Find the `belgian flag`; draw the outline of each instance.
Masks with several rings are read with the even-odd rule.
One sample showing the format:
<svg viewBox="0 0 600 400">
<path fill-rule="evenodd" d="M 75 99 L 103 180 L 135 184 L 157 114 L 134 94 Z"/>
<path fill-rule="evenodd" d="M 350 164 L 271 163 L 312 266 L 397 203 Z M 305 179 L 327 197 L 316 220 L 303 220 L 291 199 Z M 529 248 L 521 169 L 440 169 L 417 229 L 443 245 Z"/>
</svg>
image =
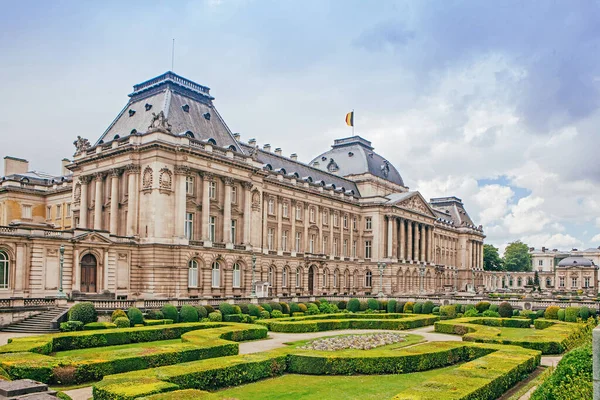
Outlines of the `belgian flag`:
<svg viewBox="0 0 600 400">
<path fill-rule="evenodd" d="M 354 125 L 354 111 L 353 111 L 346 114 L 345 121 L 347 125 L 353 127 Z"/>
</svg>

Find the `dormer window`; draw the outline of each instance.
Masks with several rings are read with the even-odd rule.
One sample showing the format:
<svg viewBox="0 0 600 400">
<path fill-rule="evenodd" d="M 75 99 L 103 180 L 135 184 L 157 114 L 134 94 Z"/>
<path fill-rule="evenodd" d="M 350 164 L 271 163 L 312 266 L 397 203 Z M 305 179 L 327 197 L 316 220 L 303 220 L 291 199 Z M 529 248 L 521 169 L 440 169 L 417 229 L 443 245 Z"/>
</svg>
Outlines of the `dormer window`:
<svg viewBox="0 0 600 400">
<path fill-rule="evenodd" d="M 136 112 L 135 110 L 131 109 L 129 109 L 128 114 L 129 112 L 129 117 L 132 117 Z"/>
<path fill-rule="evenodd" d="M 203 116 L 206 120 L 210 120 L 211 118 L 211 116 L 209 112 L 205 113 L 204 112 Z"/>
<path fill-rule="evenodd" d="M 189 113 L 189 110 L 190 108 L 188 104 L 186 104 L 181 107 L 184 112 Z"/>
<path fill-rule="evenodd" d="M 145 105 L 145 111 L 149 111 L 152 107 L 152 105 L 147 103 Z"/>
</svg>

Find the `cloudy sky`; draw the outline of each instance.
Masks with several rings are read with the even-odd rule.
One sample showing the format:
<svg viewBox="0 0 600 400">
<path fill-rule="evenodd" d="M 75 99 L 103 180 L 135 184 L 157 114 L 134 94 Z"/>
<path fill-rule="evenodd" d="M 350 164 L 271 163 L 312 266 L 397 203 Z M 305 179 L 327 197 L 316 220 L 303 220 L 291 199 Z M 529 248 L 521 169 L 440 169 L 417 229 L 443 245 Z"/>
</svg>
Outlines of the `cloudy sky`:
<svg viewBox="0 0 600 400">
<path fill-rule="evenodd" d="M 78 134 L 95 142 L 124 105 L 133 85 L 171 69 L 171 38 L 176 38 L 174 71 L 211 88 L 219 110 L 232 130 L 290 153 L 295 152 L 306 162 L 352 131 L 343 124 L 345 112 L 356 109 L 356 133 L 372 141 L 377 151 L 397 166 L 407 185 L 428 197 L 453 195 L 462 198 L 473 219 L 484 226 L 488 242 L 501 247 L 518 238 L 533 246 L 566 249 L 600 247 L 600 1 L 578 1 L 321 1 L 134 1 L 123 2 L 42 1 L 5 3 L 0 17 L 0 70 L 3 80 L 0 101 L 0 154 L 28 158 L 33 169 L 59 174 L 60 158 L 73 156 L 72 142 Z"/>
</svg>

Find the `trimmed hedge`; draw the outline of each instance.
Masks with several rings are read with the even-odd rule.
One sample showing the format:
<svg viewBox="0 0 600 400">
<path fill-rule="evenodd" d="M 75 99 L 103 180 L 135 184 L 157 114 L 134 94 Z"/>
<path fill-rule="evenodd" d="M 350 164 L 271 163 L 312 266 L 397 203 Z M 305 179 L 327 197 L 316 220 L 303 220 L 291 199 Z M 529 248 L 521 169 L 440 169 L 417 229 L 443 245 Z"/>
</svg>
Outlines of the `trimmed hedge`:
<svg viewBox="0 0 600 400">
<path fill-rule="evenodd" d="M 413 311 L 416 314 L 421 314 L 423 310 L 423 303 L 421 302 L 417 302 L 414 304 Z"/>
<path fill-rule="evenodd" d="M 113 312 L 111 315 L 111 321 L 114 322 L 118 318 L 126 317 L 127 319 L 127 314 L 122 310 L 120 309 L 118 309 L 114 311 Z"/>
<path fill-rule="evenodd" d="M 90 323 L 97 321 L 97 312 L 94 306 L 91 302 L 82 302 L 76 304 L 70 309 L 68 313 L 68 317 L 69 321 L 81 321 L 84 325 Z"/>
<path fill-rule="evenodd" d="M 163 325 L 169 324 L 173 324 L 173 320 L 169 319 L 151 320 L 148 319 L 144 320 L 144 325 L 148 326 Z"/>
<path fill-rule="evenodd" d="M 577 318 L 579 317 L 579 308 L 577 307 L 567 307 L 565 310 L 565 322 L 577 322 Z"/>
<path fill-rule="evenodd" d="M 360 309 L 360 302 L 358 299 L 354 298 L 353 298 L 349 300 L 347 304 L 347 309 L 351 312 L 358 312 Z"/>
<path fill-rule="evenodd" d="M 83 330 L 93 330 L 108 329 L 112 329 L 117 328 L 117 324 L 110 322 L 94 322 L 86 324 L 83 326 Z"/>
<path fill-rule="evenodd" d="M 68 321 L 66 322 L 60 323 L 59 327 L 61 332 L 68 332 L 79 331 L 83 330 L 83 323 L 79 321 Z"/>
<path fill-rule="evenodd" d="M 163 314 L 165 319 L 171 319 L 175 323 L 179 322 L 179 315 L 178 311 L 176 307 L 170 304 L 166 304 L 162 307 L 161 311 Z"/>
<path fill-rule="evenodd" d="M 370 298 L 367 301 L 368 308 L 371 310 L 379 310 L 380 306 L 378 301 L 376 299 Z"/>
<path fill-rule="evenodd" d="M 482 313 L 490 308 L 491 304 L 488 302 L 484 301 L 480 301 L 475 305 L 475 309 L 480 313 Z"/>
<path fill-rule="evenodd" d="M 403 313 L 412 313 L 414 309 L 414 303 L 412 302 L 406 302 L 404 305 Z"/>
<path fill-rule="evenodd" d="M 511 304 L 507 302 L 501 302 L 498 308 L 498 312 L 502 318 L 510 318 L 513 314 L 513 308 Z"/>
<path fill-rule="evenodd" d="M 556 306 L 548 306 L 545 311 L 544 313 L 544 317 L 545 319 L 549 319 L 558 320 L 558 313 L 560 309 L 560 307 Z"/>
<path fill-rule="evenodd" d="M 439 312 L 441 317 L 446 319 L 455 318 L 457 314 L 456 307 L 453 305 L 444 305 L 440 307 Z"/>
<path fill-rule="evenodd" d="M 198 310 L 193 306 L 191 305 L 184 305 L 181 307 L 180 314 L 180 320 L 185 323 L 188 322 L 198 322 L 199 320 Z"/>
<path fill-rule="evenodd" d="M 131 326 L 130 321 L 127 317 L 119 317 L 114 320 L 114 324 L 115 324 L 117 328 L 128 328 Z"/>
<path fill-rule="evenodd" d="M 432 313 L 435 306 L 433 302 L 431 301 L 427 301 L 423 304 L 423 308 L 422 310 L 423 314 L 430 314 Z"/>
<path fill-rule="evenodd" d="M 130 325 L 143 324 L 144 320 L 142 312 L 137 308 L 134 307 L 130 307 L 127 311 L 127 316 L 130 321 Z"/>
</svg>

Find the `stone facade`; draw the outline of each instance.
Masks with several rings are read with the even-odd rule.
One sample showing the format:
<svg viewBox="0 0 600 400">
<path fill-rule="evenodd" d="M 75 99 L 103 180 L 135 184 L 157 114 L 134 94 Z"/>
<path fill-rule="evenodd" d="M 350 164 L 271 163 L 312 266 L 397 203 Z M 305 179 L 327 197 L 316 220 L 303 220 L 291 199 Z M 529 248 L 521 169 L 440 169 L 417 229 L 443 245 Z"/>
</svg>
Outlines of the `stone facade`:
<svg viewBox="0 0 600 400">
<path fill-rule="evenodd" d="M 64 246 L 63 289 L 68 293 L 107 293 L 121 298 L 210 297 L 245 297 L 250 294 L 254 261 L 256 281 L 268 282 L 271 296 L 377 294 L 381 283 L 384 294 L 429 293 L 483 289 L 483 229 L 472 222 L 458 197 L 427 200 L 405 186 L 397 170 L 373 150 L 369 142 L 359 136 L 335 140 L 335 156 L 327 151 L 308 164 L 299 162 L 296 156 L 284 157 L 279 148 L 272 152 L 269 144 L 259 148 L 253 138 L 245 143 L 229 129 L 214 107 L 209 89 L 169 72 L 134 87 L 128 103 L 96 144 L 78 137 L 74 159 L 66 166 L 70 172 L 60 177 L 35 176 L 20 164 L 7 173 L 0 187 L 0 297 L 40 297 L 56 295 L 59 284 L 60 246 Z"/>
</svg>

